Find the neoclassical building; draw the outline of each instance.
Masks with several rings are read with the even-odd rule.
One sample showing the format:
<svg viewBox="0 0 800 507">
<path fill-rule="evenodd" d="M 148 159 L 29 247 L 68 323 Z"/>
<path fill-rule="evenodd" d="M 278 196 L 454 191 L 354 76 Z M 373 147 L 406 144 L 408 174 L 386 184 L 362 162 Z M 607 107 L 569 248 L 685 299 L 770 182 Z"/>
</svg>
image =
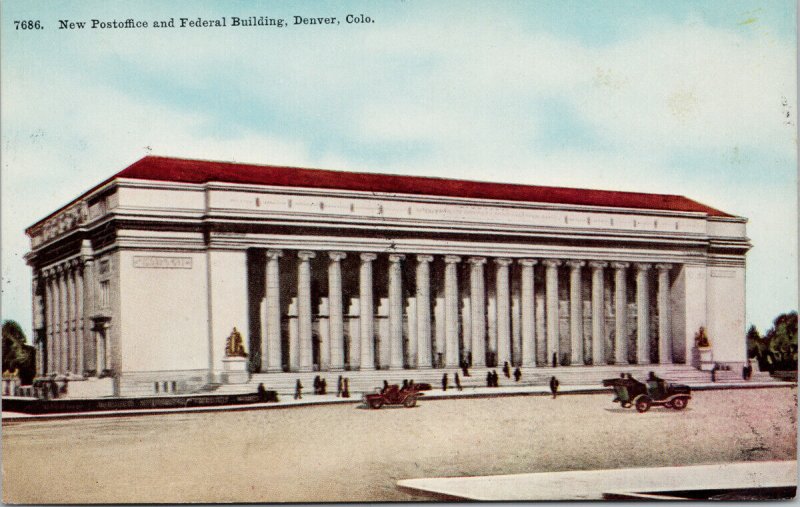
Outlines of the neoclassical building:
<svg viewBox="0 0 800 507">
<path fill-rule="evenodd" d="M 700 327 L 707 329 L 716 363 L 742 364 L 745 360 L 745 256 L 750 246 L 743 219 L 680 196 L 519 185 L 152 157 L 144 157 L 27 229 L 32 248 L 26 259 L 33 270 L 33 314 L 39 373 L 113 377 L 116 394 L 125 394 L 126 386 L 168 379 L 185 389 L 224 379 L 226 341 L 234 327 L 243 335 L 249 372 L 454 368 L 465 361 L 475 367 L 509 364 L 539 369 L 552 365 L 693 364 L 698 360 L 694 337 Z"/>
</svg>

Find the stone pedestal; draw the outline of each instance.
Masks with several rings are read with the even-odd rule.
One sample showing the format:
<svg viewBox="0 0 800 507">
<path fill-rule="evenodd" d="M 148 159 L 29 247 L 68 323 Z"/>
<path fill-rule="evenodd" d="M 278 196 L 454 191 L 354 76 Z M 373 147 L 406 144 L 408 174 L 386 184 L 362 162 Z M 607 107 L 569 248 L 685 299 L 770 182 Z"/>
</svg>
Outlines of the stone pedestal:
<svg viewBox="0 0 800 507">
<path fill-rule="evenodd" d="M 228 384 L 239 384 L 246 383 L 249 379 L 249 374 L 247 368 L 247 358 L 241 357 L 227 357 L 222 359 L 223 367 L 222 382 Z"/>
<path fill-rule="evenodd" d="M 714 365 L 713 356 L 713 352 L 711 348 L 702 348 L 698 347 L 699 366 L 700 370 L 705 371 L 711 371 Z"/>
</svg>

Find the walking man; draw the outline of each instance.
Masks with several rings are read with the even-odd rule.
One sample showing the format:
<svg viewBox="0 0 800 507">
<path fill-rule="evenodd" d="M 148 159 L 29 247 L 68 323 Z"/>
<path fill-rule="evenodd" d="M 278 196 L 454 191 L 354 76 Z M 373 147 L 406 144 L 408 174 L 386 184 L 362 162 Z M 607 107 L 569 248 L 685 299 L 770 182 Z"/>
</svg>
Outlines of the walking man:
<svg viewBox="0 0 800 507">
<path fill-rule="evenodd" d="M 487 387 L 493 387 L 493 376 L 491 372 L 487 372 L 486 383 L 487 381 Z"/>
<path fill-rule="evenodd" d="M 446 373 L 445 372 L 442 378 L 442 390 L 445 391 L 447 390 L 448 384 L 448 374 Z"/>
<path fill-rule="evenodd" d="M 553 399 L 555 399 L 557 395 L 557 393 L 559 386 L 559 382 L 556 378 L 555 376 L 552 376 L 549 384 Z"/>
<path fill-rule="evenodd" d="M 460 380 L 459 374 L 455 372 L 454 377 L 455 384 L 458 390 L 461 391 L 463 390 Z"/>
<path fill-rule="evenodd" d="M 337 392 L 336 396 L 339 397 L 343 394 L 343 378 L 340 374 L 338 377 L 337 384 Z"/>
<path fill-rule="evenodd" d="M 303 386 L 300 380 L 301 379 L 297 379 L 296 384 L 294 396 L 294 399 L 302 399 L 302 390 Z"/>
<path fill-rule="evenodd" d="M 519 367 L 517 367 L 514 371 L 514 376 L 515 382 L 519 382 L 522 375 L 521 371 Z"/>
<path fill-rule="evenodd" d="M 343 392 L 342 397 L 344 398 L 348 398 L 350 397 L 349 384 L 349 378 L 344 378 L 343 383 Z"/>
<path fill-rule="evenodd" d="M 508 361 L 504 362 L 503 368 L 502 370 L 504 374 L 507 378 L 510 378 L 510 369 Z"/>
</svg>

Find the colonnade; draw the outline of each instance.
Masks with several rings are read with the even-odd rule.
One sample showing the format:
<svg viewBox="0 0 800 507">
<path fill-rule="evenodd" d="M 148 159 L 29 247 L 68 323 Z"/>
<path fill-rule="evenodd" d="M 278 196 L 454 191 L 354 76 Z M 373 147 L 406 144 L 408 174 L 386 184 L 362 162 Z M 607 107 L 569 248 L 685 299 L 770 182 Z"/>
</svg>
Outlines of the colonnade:
<svg viewBox="0 0 800 507">
<path fill-rule="evenodd" d="M 34 280 L 34 310 L 35 320 L 43 320 L 43 335 L 37 343 L 37 374 L 71 374 L 82 375 L 88 370 L 94 370 L 98 373 L 109 365 L 109 349 L 106 345 L 106 331 L 95 332 L 90 323 L 92 302 L 94 261 L 90 258 L 72 258 L 42 270 Z"/>
<path fill-rule="evenodd" d="M 635 363 L 651 363 L 650 271 L 656 269 L 657 361 L 670 364 L 674 355 L 670 327 L 670 264 L 571 259 L 500 257 L 385 253 L 387 287 L 380 291 L 388 296 L 375 309 L 374 263 L 379 258 L 377 253 L 292 251 L 272 249 L 266 252 L 265 301 L 262 317 L 261 368 L 265 372 L 296 371 L 355 369 L 457 367 L 465 361 L 475 368 L 508 363 L 530 368 L 556 362 L 577 365 L 628 364 L 629 330 L 628 271 L 635 273 Z M 327 281 L 328 293 L 317 315 L 312 314 L 312 258 L 317 266 L 327 265 Z M 358 293 L 346 310 L 343 289 L 343 260 L 357 258 Z M 613 272 L 613 351 L 606 349 L 606 273 Z M 559 278 L 568 279 L 568 350 L 564 350 L 565 333 L 558 325 L 564 316 L 559 307 Z M 281 258 L 296 257 L 296 294 L 281 286 Z M 591 334 L 584 337 L 584 269 L 590 271 Z M 536 266 L 542 266 L 544 313 L 537 317 Z M 314 361 L 314 321 L 325 321 L 319 328 L 319 361 Z M 437 259 L 441 262 L 440 279 L 433 281 L 431 265 Z M 403 283 L 413 283 L 414 289 L 404 302 Z M 282 312 L 281 296 L 291 298 L 285 316 Z M 544 333 L 539 332 L 538 318 L 544 319 Z M 403 273 L 413 273 L 413 280 L 404 280 Z"/>
</svg>

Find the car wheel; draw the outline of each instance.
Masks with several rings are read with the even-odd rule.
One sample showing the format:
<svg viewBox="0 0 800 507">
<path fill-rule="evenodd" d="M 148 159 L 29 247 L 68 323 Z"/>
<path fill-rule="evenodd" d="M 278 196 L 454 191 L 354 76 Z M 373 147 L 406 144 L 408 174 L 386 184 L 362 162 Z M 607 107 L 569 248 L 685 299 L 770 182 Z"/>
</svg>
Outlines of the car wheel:
<svg viewBox="0 0 800 507">
<path fill-rule="evenodd" d="M 370 408 L 375 409 L 380 409 L 383 405 L 383 400 L 381 399 L 374 399 L 369 401 L 369 404 Z"/>
<path fill-rule="evenodd" d="M 680 397 L 673 400 L 672 404 L 672 408 L 676 410 L 682 410 L 686 407 L 688 403 L 688 399 L 684 397 Z"/>
<path fill-rule="evenodd" d="M 636 410 L 640 413 L 644 413 L 648 411 L 651 405 L 651 400 L 648 396 L 642 395 L 635 401 Z"/>
<path fill-rule="evenodd" d="M 413 408 L 416 404 L 416 397 L 412 396 L 410 396 L 405 399 L 403 403 L 404 407 L 409 408 Z"/>
</svg>

